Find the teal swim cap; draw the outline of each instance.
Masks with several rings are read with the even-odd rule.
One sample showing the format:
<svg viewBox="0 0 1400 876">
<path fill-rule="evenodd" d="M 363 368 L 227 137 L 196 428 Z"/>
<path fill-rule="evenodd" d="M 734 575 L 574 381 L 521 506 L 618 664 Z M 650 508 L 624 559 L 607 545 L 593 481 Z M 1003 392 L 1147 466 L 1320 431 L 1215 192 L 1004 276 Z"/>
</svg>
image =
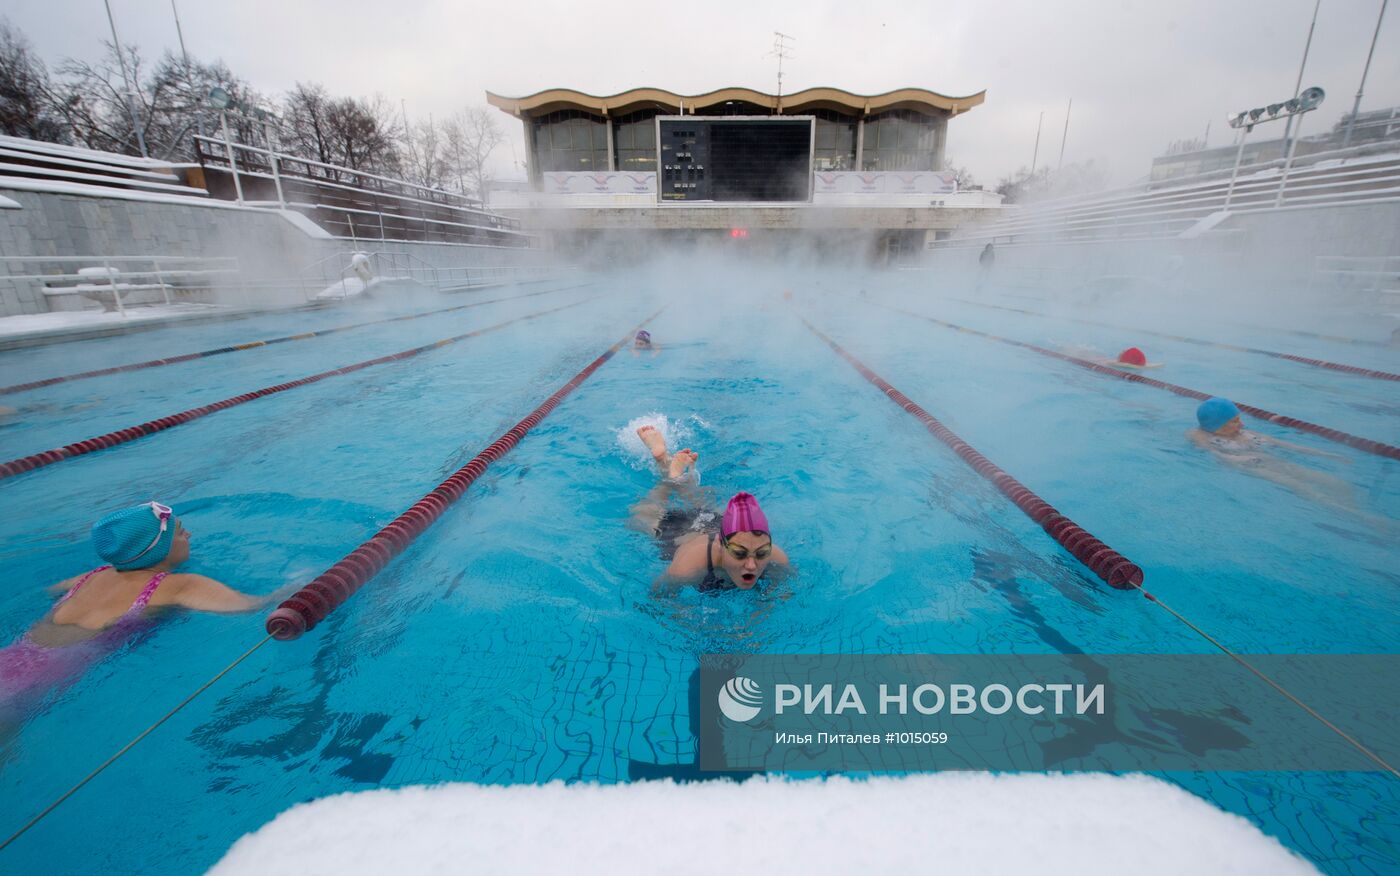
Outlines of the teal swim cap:
<svg viewBox="0 0 1400 876">
<path fill-rule="evenodd" d="M 1199 425 L 1204 431 L 1212 433 L 1217 431 L 1231 420 L 1240 415 L 1240 411 L 1234 403 L 1227 399 L 1219 397 L 1213 397 L 1201 403 L 1196 412 Z"/>
<path fill-rule="evenodd" d="M 93 525 L 91 533 L 95 549 L 99 556 L 119 571 L 151 567 L 163 561 L 170 553 L 178 521 L 171 508 L 156 502 L 149 502 L 108 514 Z"/>
</svg>

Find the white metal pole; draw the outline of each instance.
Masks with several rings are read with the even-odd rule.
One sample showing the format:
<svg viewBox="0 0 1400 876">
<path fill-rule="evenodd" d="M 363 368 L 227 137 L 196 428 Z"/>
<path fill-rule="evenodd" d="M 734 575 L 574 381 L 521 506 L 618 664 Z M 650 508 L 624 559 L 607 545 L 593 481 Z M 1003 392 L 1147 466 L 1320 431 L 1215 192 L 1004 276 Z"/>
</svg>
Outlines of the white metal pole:
<svg viewBox="0 0 1400 876">
<path fill-rule="evenodd" d="M 1382 0 L 1380 11 L 1360 83 L 1356 94 L 1353 109 L 1344 136 L 1342 147 L 1345 148 L 1349 146 L 1363 93 L 1365 83 L 1388 0 Z"/>
<path fill-rule="evenodd" d="M 1298 136 L 1295 136 L 1290 142 L 1289 147 L 1282 170 L 1274 207 L 1280 207 L 1283 201 L 1286 183 L 1296 147 Z M 1301 131 L 1302 118 L 1303 114 L 1299 113 L 1297 117 L 1298 121 L 1297 130 Z"/>
<path fill-rule="evenodd" d="M 1067 134 L 1072 106 L 1072 97 L 1068 103 L 1060 153 L 1057 168 L 1057 173 L 1062 166 L 1067 138 Z"/>
<path fill-rule="evenodd" d="M 225 110 L 220 110 L 221 125 L 227 157 L 229 162 L 236 193 L 236 200 L 239 205 L 243 204 L 243 193 L 232 142 L 227 122 L 227 114 Z"/>
<path fill-rule="evenodd" d="M 269 159 L 280 209 L 286 209 L 286 204 L 282 184 L 280 177 L 278 148 L 278 144 L 273 133 L 274 129 L 269 121 L 265 119 L 264 124 L 265 139 L 267 140 L 269 148 Z"/>
<path fill-rule="evenodd" d="M 1301 89 L 1301 83 L 1310 49 L 1310 46 L 1314 31 L 1321 0 L 1316 0 L 1315 7 L 1307 37 L 1296 83 L 1293 98 L 1297 98 Z M 1287 120 L 1284 135 L 1285 147 L 1287 147 L 1293 130 L 1294 116 L 1290 115 Z"/>
<path fill-rule="evenodd" d="M 1241 161 L 1246 138 L 1249 130 L 1247 128 L 1240 131 L 1240 141 L 1233 169 L 1224 204 L 1222 209 L 1228 211 L 1232 198 Z"/>
<path fill-rule="evenodd" d="M 1041 134 L 1041 128 L 1043 121 L 1044 112 L 1041 111 L 1038 118 L 1036 139 L 1033 154 L 1033 159 L 1031 167 L 1031 177 L 1033 178 L 1037 164 L 1038 156 L 1038 150 Z"/>
<path fill-rule="evenodd" d="M 115 51 L 117 55 L 122 73 L 126 92 L 126 101 L 140 153 L 143 158 L 149 157 L 143 134 L 134 103 L 132 81 L 127 69 L 126 62 L 117 34 L 109 0 L 104 0 Z"/>
</svg>

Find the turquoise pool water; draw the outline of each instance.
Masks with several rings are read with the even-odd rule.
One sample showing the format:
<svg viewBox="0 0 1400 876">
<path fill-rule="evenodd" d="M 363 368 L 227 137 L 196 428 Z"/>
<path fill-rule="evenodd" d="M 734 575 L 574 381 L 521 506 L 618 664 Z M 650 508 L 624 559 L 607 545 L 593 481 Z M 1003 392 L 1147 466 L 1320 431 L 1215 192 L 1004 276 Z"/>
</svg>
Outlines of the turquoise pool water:
<svg viewBox="0 0 1400 876">
<path fill-rule="evenodd" d="M 0 635 L 8 642 L 49 607 L 44 585 L 92 566 L 86 530 L 101 510 L 154 497 L 174 504 L 194 536 L 191 569 L 258 593 L 313 578 L 476 454 L 656 308 L 659 357 L 616 355 L 485 475 L 431 530 L 323 624 L 295 643 L 270 642 L 2 854 L 6 869 L 82 874 L 103 866 L 180 874 L 212 865 L 235 839 L 294 803 L 347 790 L 432 782 L 617 781 L 684 770 L 695 758 L 687 683 L 700 652 L 1203 652 L 1208 645 L 1139 595 L 1109 589 L 793 318 L 800 312 L 1015 477 L 1145 569 L 1152 591 L 1239 652 L 1393 652 L 1400 648 L 1400 547 L 1367 521 L 1400 516 L 1396 463 L 1263 423 L 1259 431 L 1342 456 L 1316 464 L 1354 486 L 1358 516 L 1330 513 L 1279 487 L 1225 467 L 1187 442 L 1192 402 L 890 312 L 885 303 L 1048 347 L 1095 347 L 1107 355 L 1134 343 L 1168 364 L 1151 375 L 1384 441 L 1400 444 L 1400 395 L 1391 384 L 1244 354 L 974 307 L 898 274 L 830 276 L 784 303 L 785 276 L 748 270 L 676 280 L 658 297 L 654 275 L 597 276 L 584 288 L 6 397 L 22 416 L 0 430 L 0 457 L 21 456 L 257 388 L 576 301 L 580 305 L 410 359 L 264 398 L 151 437 L 0 482 L 3 560 L 12 573 L 0 596 Z M 262 616 L 173 616 L 48 699 L 3 736 L 0 800 L 6 834 L 264 636 Z M 618 438 L 632 419 L 662 413 L 700 457 L 701 481 L 719 500 L 740 488 L 756 493 L 799 572 L 787 590 L 656 599 L 648 585 L 663 567 L 651 538 L 626 528 L 628 509 L 656 480 Z M 1372 872 L 1400 866 L 1400 804 L 1394 784 L 1374 774 L 1173 774 L 1168 778 L 1249 819 L 1330 873 Z M 0 354 L 6 383 L 369 319 L 340 308 Z M 1397 371 L 1394 352 L 1244 329 L 1226 340 Z M 461 299 L 426 296 L 393 303 L 394 314 L 451 306 Z"/>
</svg>

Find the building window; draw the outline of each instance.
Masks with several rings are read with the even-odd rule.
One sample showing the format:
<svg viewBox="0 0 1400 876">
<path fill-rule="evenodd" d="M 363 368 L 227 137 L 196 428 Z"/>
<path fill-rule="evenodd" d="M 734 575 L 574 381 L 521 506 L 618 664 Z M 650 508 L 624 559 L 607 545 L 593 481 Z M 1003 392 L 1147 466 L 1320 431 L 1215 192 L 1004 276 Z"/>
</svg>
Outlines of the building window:
<svg viewBox="0 0 1400 876">
<path fill-rule="evenodd" d="M 855 169 L 857 126 L 856 118 L 827 110 L 819 110 L 814 113 L 816 117 L 813 163 L 815 171 L 839 171 Z"/>
<path fill-rule="evenodd" d="M 924 115 L 910 110 L 893 110 L 869 118 L 865 121 L 862 154 L 862 171 L 931 171 L 940 169 L 946 120 L 941 117 Z"/>
<path fill-rule="evenodd" d="M 558 172 L 562 171 L 591 172 L 608 170 L 606 121 L 575 109 L 551 113 L 534 120 L 534 150 L 538 169 L 542 172 Z"/>
<path fill-rule="evenodd" d="M 616 167 L 617 171 L 642 172 L 655 172 L 657 161 L 657 148 L 655 136 L 657 110 L 642 110 L 614 119 L 614 143 L 616 154 Z"/>
</svg>

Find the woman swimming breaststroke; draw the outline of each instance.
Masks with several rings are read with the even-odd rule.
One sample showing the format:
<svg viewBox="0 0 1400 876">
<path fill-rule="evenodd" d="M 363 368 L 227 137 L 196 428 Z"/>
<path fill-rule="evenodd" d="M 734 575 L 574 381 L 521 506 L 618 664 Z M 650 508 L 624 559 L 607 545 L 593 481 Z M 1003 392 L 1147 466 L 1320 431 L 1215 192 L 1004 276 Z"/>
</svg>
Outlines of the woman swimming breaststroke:
<svg viewBox="0 0 1400 876">
<path fill-rule="evenodd" d="M 40 621 L 0 652 L 0 706 L 11 705 L 26 694 L 39 693 L 71 679 L 90 663 L 121 644 L 142 625 L 152 610 L 165 606 L 224 613 L 251 611 L 272 598 L 249 596 L 203 575 L 172 572 L 190 557 L 190 535 L 171 508 L 155 501 L 110 513 L 92 526 L 93 547 L 106 564 L 54 585 L 49 589 L 65 591 Z"/>
<path fill-rule="evenodd" d="M 756 498 L 746 491 L 735 494 L 728 502 L 722 517 L 707 509 L 697 489 L 692 469 L 699 455 L 688 448 L 669 454 L 663 435 L 650 425 L 639 428 L 636 432 L 666 476 L 633 510 L 633 526 L 652 533 L 660 542 L 663 557 L 671 562 L 653 586 L 656 592 L 673 592 L 691 584 L 703 592 L 753 589 L 760 580 L 790 565 L 786 553 L 774 544 L 769 524 Z M 668 507 L 672 494 L 679 494 L 684 507 Z"/>
</svg>

